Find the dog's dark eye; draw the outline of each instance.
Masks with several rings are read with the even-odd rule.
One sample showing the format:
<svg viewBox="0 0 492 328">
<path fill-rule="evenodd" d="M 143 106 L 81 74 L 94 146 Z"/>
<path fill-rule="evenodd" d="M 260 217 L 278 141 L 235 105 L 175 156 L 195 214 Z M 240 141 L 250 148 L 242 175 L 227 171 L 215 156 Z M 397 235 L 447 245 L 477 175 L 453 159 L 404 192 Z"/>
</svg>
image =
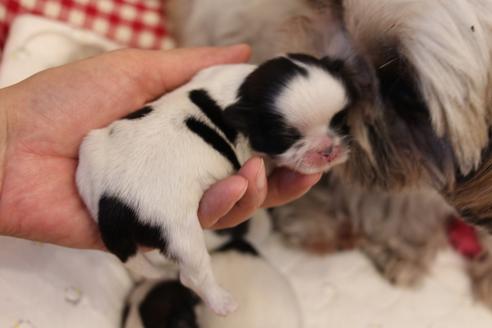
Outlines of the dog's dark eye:
<svg viewBox="0 0 492 328">
<path fill-rule="evenodd" d="M 332 118 L 330 123 L 330 127 L 341 132 L 345 132 L 348 130 L 347 119 L 347 110 L 345 109 L 340 111 Z"/>
</svg>

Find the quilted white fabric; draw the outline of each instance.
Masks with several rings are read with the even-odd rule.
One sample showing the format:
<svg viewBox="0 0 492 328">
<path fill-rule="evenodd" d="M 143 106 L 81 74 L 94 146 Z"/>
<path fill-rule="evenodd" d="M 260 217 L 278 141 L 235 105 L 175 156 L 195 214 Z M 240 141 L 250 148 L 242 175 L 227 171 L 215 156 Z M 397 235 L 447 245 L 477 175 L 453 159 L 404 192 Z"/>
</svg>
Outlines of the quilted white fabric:
<svg viewBox="0 0 492 328">
<path fill-rule="evenodd" d="M 481 305 L 474 302 L 471 296 L 468 277 L 464 274 L 464 267 L 462 259 L 450 249 L 440 254 L 429 275 L 418 289 L 395 288 L 382 278 L 363 254 L 358 251 L 344 252 L 329 256 L 311 256 L 299 251 L 286 249 L 277 237 L 271 237 L 263 249 L 265 256 L 289 277 L 299 298 L 305 319 L 306 328 L 346 327 L 351 328 L 414 328 L 418 327 L 441 328 L 461 328 L 466 327 L 481 328 L 492 327 L 492 312 Z"/>
<path fill-rule="evenodd" d="M 116 328 L 120 320 L 124 299 L 132 285 L 130 278 L 118 260 L 109 254 L 93 251 L 82 251 L 0 236 L 0 327 L 5 328 L 103 328 L 107 327 Z"/>
<path fill-rule="evenodd" d="M 430 327 L 435 328 L 492 327 L 492 312 L 473 302 L 461 259 L 451 251 L 446 251 L 441 254 L 431 273 L 420 288 L 409 290 L 392 287 L 381 278 L 362 254 L 356 251 L 321 257 L 307 255 L 299 251 L 286 249 L 274 235 L 261 249 L 262 253 L 290 279 L 301 304 L 307 328 L 383 328 Z M 120 263 L 112 256 L 98 252 L 74 250 L 10 238 L 2 237 L 0 241 L 0 327 L 73 328 L 83 327 L 112 328 L 118 326 L 123 299 L 132 283 Z M 0 87 L 14 83 L 42 69 L 75 59 L 83 53 L 91 54 L 117 47 L 87 32 L 79 31 L 41 18 L 26 16 L 18 19 L 13 28 L 0 69 Z"/>
</svg>

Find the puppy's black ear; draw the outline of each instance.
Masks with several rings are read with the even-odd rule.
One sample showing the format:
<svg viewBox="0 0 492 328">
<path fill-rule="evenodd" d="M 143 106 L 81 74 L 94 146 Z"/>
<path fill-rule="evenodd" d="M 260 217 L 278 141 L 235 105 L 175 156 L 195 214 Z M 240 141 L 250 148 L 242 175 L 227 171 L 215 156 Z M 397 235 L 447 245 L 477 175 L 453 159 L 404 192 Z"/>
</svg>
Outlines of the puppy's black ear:
<svg viewBox="0 0 492 328">
<path fill-rule="evenodd" d="M 247 136 L 249 135 L 251 120 L 251 108 L 240 103 L 236 103 L 227 107 L 224 111 L 224 120 L 226 124 L 234 129 Z"/>
</svg>

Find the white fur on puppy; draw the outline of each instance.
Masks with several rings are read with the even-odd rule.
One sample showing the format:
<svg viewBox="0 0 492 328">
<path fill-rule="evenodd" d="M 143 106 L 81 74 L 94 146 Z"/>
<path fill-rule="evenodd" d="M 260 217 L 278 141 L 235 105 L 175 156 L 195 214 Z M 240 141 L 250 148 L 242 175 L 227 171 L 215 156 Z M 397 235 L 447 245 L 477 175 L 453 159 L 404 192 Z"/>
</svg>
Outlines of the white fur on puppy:
<svg viewBox="0 0 492 328">
<path fill-rule="evenodd" d="M 102 237 L 108 249 L 124 261 L 136 254 L 138 245 L 158 248 L 163 254 L 178 261 L 181 282 L 194 291 L 219 315 L 225 315 L 235 310 L 237 305 L 229 293 L 218 285 L 211 268 L 202 230 L 197 217 L 198 206 L 204 191 L 217 181 L 230 175 L 255 152 L 296 170 L 309 173 L 325 171 L 343 158 L 346 150 L 341 137 L 329 126 L 331 118 L 348 105 L 350 96 L 346 90 L 344 76 L 340 73 L 341 65 L 326 58 L 320 60 L 309 56 L 297 55 L 277 58 L 257 67 L 252 65 L 227 65 L 204 70 L 189 83 L 140 110 L 104 128 L 90 132 L 81 146 L 77 174 L 77 183 L 82 197 L 91 214 L 98 222 Z M 311 85 L 321 88 L 324 84 L 326 92 L 307 92 Z M 305 106 L 288 108 L 285 98 Z M 326 96 L 331 94 L 334 101 L 325 106 Z M 298 147 L 309 136 L 309 142 L 304 142 L 308 147 Z"/>
</svg>

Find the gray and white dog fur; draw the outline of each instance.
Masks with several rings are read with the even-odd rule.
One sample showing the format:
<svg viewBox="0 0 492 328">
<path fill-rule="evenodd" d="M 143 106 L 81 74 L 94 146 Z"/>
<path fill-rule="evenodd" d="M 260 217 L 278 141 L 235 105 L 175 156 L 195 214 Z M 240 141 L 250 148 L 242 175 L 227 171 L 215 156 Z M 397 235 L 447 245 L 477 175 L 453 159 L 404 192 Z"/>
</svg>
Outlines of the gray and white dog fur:
<svg viewBox="0 0 492 328">
<path fill-rule="evenodd" d="M 429 189 L 438 190 L 443 197 L 435 197 L 436 208 L 446 208 L 448 201 L 470 222 L 490 229 L 492 219 L 492 156 L 490 142 L 492 118 L 492 3 L 486 0 L 468 1 L 383 0 L 379 1 L 351 0 L 270 0 L 249 2 L 213 0 L 174 0 L 168 5 L 172 28 L 180 45 L 219 45 L 245 41 L 253 46 L 254 61 L 262 61 L 284 51 L 297 51 L 346 59 L 367 83 L 368 101 L 357 109 L 347 113 L 347 122 L 353 142 L 350 159 L 335 172 L 346 183 L 347 179 L 356 184 L 355 194 L 359 193 L 361 185 L 369 194 L 382 191 L 381 199 L 386 199 L 383 193 L 409 188 L 413 191 L 406 195 L 411 203 L 421 197 L 413 192 L 422 187 L 424 195 Z M 477 297 L 492 305 L 491 281 L 492 273 L 492 257 L 484 254 L 469 264 Z M 403 209 L 402 216 L 392 216 L 390 221 L 399 220 L 399 224 L 389 223 L 383 230 L 385 235 L 393 235 L 395 240 L 405 240 L 401 228 L 410 219 Z M 400 261 L 409 260 L 424 249 L 415 247 L 413 255 L 402 242 Z M 416 216 L 443 223 L 442 217 L 423 212 Z M 425 234 L 428 239 L 428 252 L 435 253 L 436 243 L 431 242 L 432 236 Z M 385 201 L 372 206 L 382 212 L 386 209 Z M 491 253 L 490 243 L 484 242 L 485 253 Z M 422 231 L 417 230 L 414 239 L 420 239 Z M 320 218 L 319 224 L 333 225 Z M 224 14 L 221 9 L 227 6 L 229 15 Z M 314 235 L 323 229 L 311 229 Z M 487 234 L 480 233 L 481 238 L 488 239 Z M 355 192 L 349 190 L 347 198 Z M 376 263 L 386 262 L 375 258 Z M 343 189 L 351 188 L 349 183 Z M 372 232 L 358 231 L 364 234 Z"/>
<path fill-rule="evenodd" d="M 299 55 L 290 55 L 276 58 L 257 67 L 249 64 L 227 65 L 210 68 L 201 72 L 187 84 L 153 102 L 146 107 L 102 129 L 91 131 L 81 144 L 76 179 L 80 194 L 93 218 L 97 221 L 106 247 L 124 262 L 136 254 L 138 245 L 157 248 L 164 255 L 178 261 L 181 282 L 198 294 L 214 312 L 220 315 L 226 315 L 234 311 L 237 305 L 232 296 L 218 284 L 213 273 L 197 213 L 200 200 L 204 192 L 215 182 L 230 175 L 254 153 L 269 158 L 274 165 L 285 166 L 303 173 L 322 172 L 346 160 L 348 152 L 340 135 L 328 126 L 332 118 L 350 104 L 351 97 L 341 76 L 335 74 L 344 68 L 342 62 L 333 62 L 327 58 L 320 59 Z"/>
<path fill-rule="evenodd" d="M 363 251 L 382 275 L 396 285 L 409 287 L 419 285 L 422 277 L 429 272 L 438 251 L 447 247 L 446 226 L 449 219 L 456 218 L 456 212 L 454 208 L 442 200 L 441 196 L 433 189 L 406 190 L 399 193 L 378 192 L 368 193 L 365 189 L 349 185 L 332 175 L 324 178 L 326 180 L 316 186 L 305 196 L 293 203 L 274 209 L 272 213 L 276 229 L 281 232 L 288 245 L 299 247 L 316 254 L 324 254 L 357 248 Z"/>
</svg>

